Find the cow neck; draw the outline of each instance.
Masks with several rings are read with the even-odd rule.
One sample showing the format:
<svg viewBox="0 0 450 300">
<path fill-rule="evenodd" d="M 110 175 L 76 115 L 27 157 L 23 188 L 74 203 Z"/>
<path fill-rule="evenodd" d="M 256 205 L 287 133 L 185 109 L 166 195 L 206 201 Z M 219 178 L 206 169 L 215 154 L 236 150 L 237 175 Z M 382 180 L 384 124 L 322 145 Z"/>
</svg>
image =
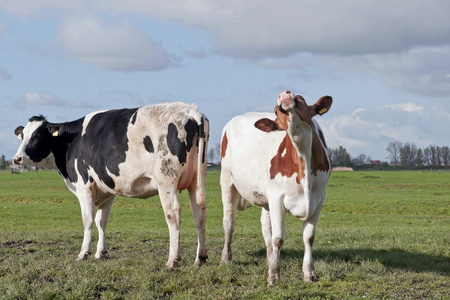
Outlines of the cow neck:
<svg viewBox="0 0 450 300">
<path fill-rule="evenodd" d="M 287 132 L 292 143 L 297 152 L 297 154 L 304 165 L 300 164 L 299 174 L 304 173 L 304 178 L 309 187 L 309 178 L 311 174 L 312 159 L 311 155 L 312 151 L 313 137 L 313 131 L 310 124 L 300 119 L 300 117 L 293 111 L 289 113 L 289 122 Z"/>
<path fill-rule="evenodd" d="M 57 124 L 52 124 L 56 126 L 60 126 L 63 128 L 63 132 L 60 136 L 56 137 L 52 146 L 52 152 L 55 158 L 55 162 L 57 169 L 62 176 L 67 179 L 69 175 L 67 170 L 68 154 L 71 145 L 75 139 L 81 135 L 82 125 L 84 118 L 82 118 L 75 121 Z"/>
<path fill-rule="evenodd" d="M 317 176 L 317 171 L 328 171 L 330 166 L 328 158 L 324 149 L 325 145 L 322 145 L 321 139 L 317 133 L 314 122 L 309 123 L 302 120 L 294 113 L 290 113 L 290 120 L 287 132 L 292 141 L 292 143 L 302 161 L 303 159 L 305 163 L 304 171 L 305 169 L 305 177 L 309 183 L 309 176 Z"/>
</svg>

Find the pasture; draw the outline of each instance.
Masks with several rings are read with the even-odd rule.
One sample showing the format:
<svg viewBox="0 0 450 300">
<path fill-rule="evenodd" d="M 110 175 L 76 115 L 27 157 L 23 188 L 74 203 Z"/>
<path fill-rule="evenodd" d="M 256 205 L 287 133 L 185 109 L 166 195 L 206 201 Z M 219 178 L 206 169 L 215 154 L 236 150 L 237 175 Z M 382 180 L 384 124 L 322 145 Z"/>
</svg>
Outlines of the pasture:
<svg viewBox="0 0 450 300">
<path fill-rule="evenodd" d="M 142 200 L 117 197 L 112 209 L 106 233 L 109 259 L 96 261 L 92 255 L 87 261 L 74 262 L 81 246 L 83 231 L 79 204 L 75 196 L 68 191 L 58 173 L 53 171 L 33 171 L 11 175 L 6 171 L 0 171 L 0 299 L 200 299 L 322 299 L 353 298 L 380 299 L 398 298 L 405 299 L 422 299 L 427 298 L 448 299 L 450 294 L 450 171 L 401 171 L 333 172 L 327 191 L 325 203 L 317 226 L 313 255 L 320 282 L 304 284 L 301 266 L 303 253 L 303 243 L 301 237 L 301 222 L 290 215 L 286 216 L 287 238 L 281 253 L 281 282 L 269 287 L 266 282 L 265 249 L 260 226 L 260 207 L 251 207 L 237 213 L 236 228 L 233 238 L 233 262 L 229 265 L 219 264 L 223 244 L 222 211 L 218 171 L 209 171 L 207 179 L 207 245 L 209 258 L 207 264 L 200 267 L 193 266 L 196 249 L 196 232 L 186 192 L 181 193 L 180 201 L 182 209 L 181 246 L 182 260 L 178 269 L 170 270 L 165 268 L 169 247 L 169 233 L 158 197 Z M 95 248 L 98 234 L 95 228 L 92 241 Z"/>
</svg>

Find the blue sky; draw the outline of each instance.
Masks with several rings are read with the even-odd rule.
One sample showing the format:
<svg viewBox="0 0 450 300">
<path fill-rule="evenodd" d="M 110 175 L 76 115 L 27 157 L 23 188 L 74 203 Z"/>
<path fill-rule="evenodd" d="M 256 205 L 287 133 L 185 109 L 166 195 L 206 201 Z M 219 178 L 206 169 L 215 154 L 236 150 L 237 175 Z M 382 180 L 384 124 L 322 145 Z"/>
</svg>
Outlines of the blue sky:
<svg viewBox="0 0 450 300">
<path fill-rule="evenodd" d="M 223 127 L 233 116 L 250 111 L 273 111 L 278 93 L 288 90 L 301 95 L 311 104 L 324 95 L 331 95 L 334 100 L 330 112 L 318 118 L 330 147 L 344 146 L 354 157 L 362 153 L 384 161 L 388 155 L 385 149 L 390 141 L 413 142 L 419 147 L 450 145 L 450 18 L 450 2 L 445 0 L 415 1 L 326 1 L 281 0 L 277 1 L 237 0 L 225 1 L 191 0 L 155 1 L 133 0 L 84 0 L 74 1 L 52 0 L 27 1 L 23 0 L 0 0 L 0 153 L 12 158 L 20 144 L 12 132 L 19 125 L 24 125 L 31 116 L 42 113 L 52 122 L 70 121 L 81 117 L 92 111 L 177 101 L 196 103 L 211 121 L 210 147 L 217 147 Z"/>
</svg>

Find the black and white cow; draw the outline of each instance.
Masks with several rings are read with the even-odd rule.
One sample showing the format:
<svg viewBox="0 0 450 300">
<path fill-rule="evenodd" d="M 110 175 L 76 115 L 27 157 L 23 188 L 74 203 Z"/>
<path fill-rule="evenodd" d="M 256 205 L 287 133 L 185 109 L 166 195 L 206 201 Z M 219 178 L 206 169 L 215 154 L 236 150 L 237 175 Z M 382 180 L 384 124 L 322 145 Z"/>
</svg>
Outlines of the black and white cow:
<svg viewBox="0 0 450 300">
<path fill-rule="evenodd" d="M 26 126 L 16 127 L 15 134 L 23 140 L 13 160 L 15 164 L 25 165 L 30 164 L 42 167 L 50 167 L 58 170 L 68 187 L 78 198 L 80 203 L 84 228 L 84 238 L 77 260 L 85 259 L 91 253 L 92 239 L 92 229 L 94 220 L 99 232 L 99 238 L 95 258 L 105 257 L 106 253 L 105 231 L 111 207 L 116 195 L 138 198 L 148 198 L 159 194 L 170 233 L 170 245 L 169 258 L 166 266 L 170 268 L 176 266 L 179 259 L 180 209 L 177 192 L 185 189 L 189 191 L 190 203 L 198 232 L 198 246 L 195 264 L 200 264 L 206 260 L 205 232 L 206 208 L 204 199 L 205 195 L 206 159 L 209 134 L 209 121 L 195 106 L 178 102 L 154 105 L 131 109 L 110 110 L 91 113 L 76 121 L 56 124 L 48 122 L 43 116 L 32 117 Z M 99 209 L 95 216 L 95 205 Z"/>
</svg>

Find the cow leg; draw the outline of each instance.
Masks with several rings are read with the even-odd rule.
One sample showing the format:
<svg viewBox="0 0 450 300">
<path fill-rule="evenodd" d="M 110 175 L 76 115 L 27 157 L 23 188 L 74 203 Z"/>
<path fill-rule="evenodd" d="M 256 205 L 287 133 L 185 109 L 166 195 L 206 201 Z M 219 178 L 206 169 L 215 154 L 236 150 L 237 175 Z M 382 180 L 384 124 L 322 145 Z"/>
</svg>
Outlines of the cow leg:
<svg viewBox="0 0 450 300">
<path fill-rule="evenodd" d="M 197 204 L 196 197 L 197 190 L 196 188 L 197 184 L 195 179 L 193 182 L 189 188 L 190 203 L 193 215 L 197 229 L 198 235 L 198 241 L 197 254 L 196 259 L 194 264 L 199 265 L 206 262 L 207 257 L 208 259 L 205 239 L 206 237 L 205 231 L 206 215 L 206 206 Z"/>
<path fill-rule="evenodd" d="M 180 238 L 181 210 L 178 199 L 176 190 L 166 189 L 159 187 L 159 194 L 160 198 L 164 211 L 165 215 L 165 219 L 168 226 L 170 235 L 170 239 L 169 258 L 166 264 L 166 268 L 171 268 L 176 267 L 179 260 L 181 260 L 179 253 Z"/>
<path fill-rule="evenodd" d="M 83 241 L 80 252 L 76 259 L 78 261 L 86 259 L 91 254 L 92 242 L 92 230 L 94 222 L 95 210 L 95 205 L 93 199 L 88 195 L 80 195 L 78 196 L 81 208 L 82 218 L 84 229 L 84 236 Z"/>
<path fill-rule="evenodd" d="M 315 282 L 319 280 L 319 278 L 315 271 L 313 261 L 312 252 L 312 248 L 314 240 L 315 232 L 315 228 L 318 220 L 322 205 L 319 205 L 313 215 L 307 220 L 303 221 L 303 230 L 304 254 L 303 264 L 304 282 Z"/>
<path fill-rule="evenodd" d="M 264 239 L 265 242 L 267 255 L 266 256 L 266 264 L 268 268 L 269 266 L 269 262 L 273 252 L 272 241 L 272 230 L 270 218 L 270 213 L 266 208 L 262 208 L 261 215 L 261 219 L 262 232 Z"/>
<path fill-rule="evenodd" d="M 271 285 L 276 281 L 280 281 L 280 254 L 281 248 L 285 240 L 286 236 L 286 232 L 284 223 L 285 211 L 284 205 L 282 199 L 276 198 L 276 201 L 271 201 L 269 198 L 270 219 L 272 227 L 272 247 L 273 249 L 271 255 L 268 259 L 268 264 L 269 266 L 267 282 Z"/>
<path fill-rule="evenodd" d="M 222 194 L 223 210 L 223 226 L 225 235 L 225 239 L 224 246 L 222 253 L 221 260 L 223 263 L 227 263 L 231 262 L 232 256 L 231 246 L 232 236 L 234 231 L 236 215 L 236 207 L 238 196 L 238 191 L 232 183 L 230 174 L 223 172 L 221 175 L 220 181 Z"/>
<path fill-rule="evenodd" d="M 110 212 L 113 203 L 116 195 L 112 195 L 104 200 L 99 206 L 96 214 L 95 221 L 99 234 L 99 238 L 97 246 L 97 250 L 95 256 L 95 258 L 99 259 L 108 257 L 107 256 L 106 241 L 105 236 L 105 232 Z"/>
</svg>

